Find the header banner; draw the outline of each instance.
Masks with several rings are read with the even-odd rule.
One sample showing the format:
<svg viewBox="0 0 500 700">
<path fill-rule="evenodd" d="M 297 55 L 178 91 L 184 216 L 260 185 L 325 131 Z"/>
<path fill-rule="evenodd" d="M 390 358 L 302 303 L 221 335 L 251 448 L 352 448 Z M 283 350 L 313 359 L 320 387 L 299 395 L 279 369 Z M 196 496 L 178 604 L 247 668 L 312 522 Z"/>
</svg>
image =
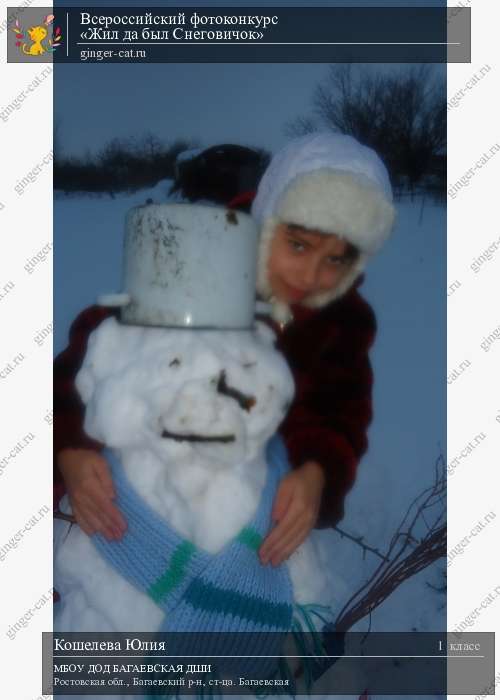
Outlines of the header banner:
<svg viewBox="0 0 500 700">
<path fill-rule="evenodd" d="M 415 62 L 422 63 L 471 62 L 470 8 L 390 7 L 363 8 L 269 7 L 227 8 L 223 7 L 153 8 L 147 11 L 144 7 L 108 8 L 69 7 L 46 8 L 19 7 L 8 9 L 7 23 L 9 27 L 8 62 L 67 62 L 150 63 L 233 62 L 248 63 Z"/>
</svg>

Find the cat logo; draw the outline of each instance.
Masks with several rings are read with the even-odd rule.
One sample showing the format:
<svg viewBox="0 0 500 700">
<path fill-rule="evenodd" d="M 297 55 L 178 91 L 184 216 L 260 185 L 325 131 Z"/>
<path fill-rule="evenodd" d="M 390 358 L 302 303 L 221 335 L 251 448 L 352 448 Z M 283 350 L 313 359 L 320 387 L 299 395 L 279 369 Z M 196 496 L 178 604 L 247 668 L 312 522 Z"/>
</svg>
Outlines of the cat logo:
<svg viewBox="0 0 500 700">
<path fill-rule="evenodd" d="M 32 26 L 25 33 L 19 23 L 17 18 L 15 25 L 12 29 L 16 35 L 16 45 L 23 54 L 30 56 L 39 56 L 45 53 L 54 53 L 61 44 L 62 36 L 60 27 L 55 27 L 51 38 L 49 38 L 49 26 L 54 22 L 54 15 L 50 14 L 45 17 L 43 24 Z"/>
</svg>

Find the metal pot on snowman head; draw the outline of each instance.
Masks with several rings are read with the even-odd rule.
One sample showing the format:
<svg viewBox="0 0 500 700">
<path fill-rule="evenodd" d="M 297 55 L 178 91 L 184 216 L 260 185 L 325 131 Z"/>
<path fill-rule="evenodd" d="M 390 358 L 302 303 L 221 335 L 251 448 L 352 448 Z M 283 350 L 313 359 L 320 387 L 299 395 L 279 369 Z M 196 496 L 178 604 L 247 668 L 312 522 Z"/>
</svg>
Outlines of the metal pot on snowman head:
<svg viewBox="0 0 500 700">
<path fill-rule="evenodd" d="M 167 204 L 151 204 L 135 207 L 127 213 L 125 228 L 122 293 L 101 296 L 98 301 L 100 305 L 121 307 L 121 322 L 128 324 L 182 328 L 246 329 L 252 328 L 254 319 L 258 230 L 253 218 L 241 212 L 208 205 L 171 203 Z"/>
</svg>

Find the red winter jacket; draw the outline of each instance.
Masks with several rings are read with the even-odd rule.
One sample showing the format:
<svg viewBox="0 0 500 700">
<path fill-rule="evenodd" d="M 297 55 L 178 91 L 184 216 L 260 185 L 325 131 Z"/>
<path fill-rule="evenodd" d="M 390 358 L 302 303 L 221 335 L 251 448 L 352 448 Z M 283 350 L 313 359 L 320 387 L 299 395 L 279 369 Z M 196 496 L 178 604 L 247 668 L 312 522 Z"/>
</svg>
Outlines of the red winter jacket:
<svg viewBox="0 0 500 700">
<path fill-rule="evenodd" d="M 309 459 L 319 462 L 324 470 L 326 482 L 317 525 L 318 529 L 333 526 L 343 517 L 345 496 L 353 484 L 358 463 L 367 448 L 367 430 L 372 417 L 371 395 L 373 378 L 368 353 L 376 334 L 376 323 L 372 309 L 356 290 L 363 278 L 347 294 L 320 310 L 311 310 L 298 306 L 293 306 L 294 320 L 282 330 L 275 326 L 278 335 L 277 346 L 287 359 L 295 380 L 296 394 L 288 415 L 279 429 L 284 438 L 292 467 L 297 468 Z M 104 445 L 90 438 L 83 430 L 84 407 L 75 389 L 74 380 L 85 355 L 89 335 L 105 318 L 118 313 L 115 309 L 93 306 L 82 311 L 71 326 L 69 346 L 55 359 L 54 374 L 54 470 L 56 485 L 61 490 L 61 479 L 56 464 L 56 456 L 62 448 L 86 448 L 100 450 Z"/>
</svg>

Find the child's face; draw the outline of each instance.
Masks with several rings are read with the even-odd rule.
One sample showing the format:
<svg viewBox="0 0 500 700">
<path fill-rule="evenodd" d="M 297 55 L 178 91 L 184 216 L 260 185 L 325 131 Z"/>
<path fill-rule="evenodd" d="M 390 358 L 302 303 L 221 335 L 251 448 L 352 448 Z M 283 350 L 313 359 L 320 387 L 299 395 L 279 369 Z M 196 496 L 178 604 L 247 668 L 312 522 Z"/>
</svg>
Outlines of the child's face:
<svg viewBox="0 0 500 700">
<path fill-rule="evenodd" d="M 327 234 L 295 225 L 282 223 L 276 227 L 271 245 L 268 267 L 268 279 L 275 298 L 290 304 L 299 304 L 307 297 L 318 293 L 333 290 L 345 276 L 353 264 L 352 259 L 345 257 L 348 244 L 334 234 Z"/>
</svg>

